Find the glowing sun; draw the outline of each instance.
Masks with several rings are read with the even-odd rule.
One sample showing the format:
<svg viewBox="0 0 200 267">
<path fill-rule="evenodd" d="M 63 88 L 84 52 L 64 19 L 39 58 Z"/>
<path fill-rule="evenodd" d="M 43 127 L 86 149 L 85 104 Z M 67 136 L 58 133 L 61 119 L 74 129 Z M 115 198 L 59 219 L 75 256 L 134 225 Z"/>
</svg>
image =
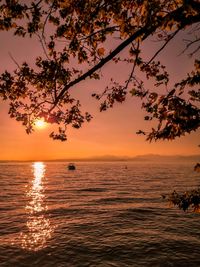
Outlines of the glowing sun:
<svg viewBox="0 0 200 267">
<path fill-rule="evenodd" d="M 39 129 L 42 129 L 46 127 L 47 125 L 47 124 L 42 117 L 41 119 L 37 119 L 34 124 L 35 124 L 35 127 Z"/>
</svg>

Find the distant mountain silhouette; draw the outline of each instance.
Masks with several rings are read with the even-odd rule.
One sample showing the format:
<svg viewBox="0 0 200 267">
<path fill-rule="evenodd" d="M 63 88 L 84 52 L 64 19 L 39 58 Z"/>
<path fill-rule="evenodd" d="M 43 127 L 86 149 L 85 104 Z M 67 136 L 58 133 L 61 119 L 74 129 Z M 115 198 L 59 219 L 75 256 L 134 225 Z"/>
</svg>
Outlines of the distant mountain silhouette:
<svg viewBox="0 0 200 267">
<path fill-rule="evenodd" d="M 200 155 L 165 155 L 151 154 L 148 154 L 144 155 L 140 155 L 132 157 L 124 156 L 106 155 L 100 156 L 96 156 L 85 158 L 69 158 L 61 159 L 47 160 L 43 159 L 33 160 L 28 160 L 29 162 L 34 161 L 50 161 L 48 162 L 54 161 L 58 161 L 60 162 L 65 161 L 70 162 L 85 161 L 83 162 L 92 161 L 128 161 L 139 162 L 143 161 L 162 162 L 189 162 L 199 162 L 200 160 Z M 23 162 L 19 160 L 13 160 L 15 161 L 9 160 L 0 160 L 0 163 L 15 162 Z"/>
</svg>

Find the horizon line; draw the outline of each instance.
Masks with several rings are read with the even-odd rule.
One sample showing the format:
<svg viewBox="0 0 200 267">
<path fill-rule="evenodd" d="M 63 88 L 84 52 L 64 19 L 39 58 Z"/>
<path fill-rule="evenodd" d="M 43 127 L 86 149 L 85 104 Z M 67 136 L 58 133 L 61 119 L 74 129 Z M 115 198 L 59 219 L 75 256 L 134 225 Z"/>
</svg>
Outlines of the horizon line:
<svg viewBox="0 0 200 267">
<path fill-rule="evenodd" d="M 164 158 L 162 157 L 169 158 L 175 158 L 173 157 L 185 158 L 200 157 L 200 154 L 193 154 L 185 155 L 177 154 L 173 155 L 157 154 L 142 154 L 144 155 L 128 156 L 121 156 L 111 155 L 95 156 L 80 158 L 77 157 L 56 159 L 0 159 L 0 162 L 25 162 L 44 161 L 110 161 L 108 160 L 115 161 L 130 161 L 136 159 L 141 159 L 145 157 L 150 158 L 157 157 Z"/>
</svg>

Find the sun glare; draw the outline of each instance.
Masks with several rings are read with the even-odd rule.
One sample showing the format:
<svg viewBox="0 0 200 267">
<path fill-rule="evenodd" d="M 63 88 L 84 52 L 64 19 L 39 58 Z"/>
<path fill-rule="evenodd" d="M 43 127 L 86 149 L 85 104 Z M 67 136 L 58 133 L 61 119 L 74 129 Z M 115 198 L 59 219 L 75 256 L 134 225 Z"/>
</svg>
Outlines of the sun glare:
<svg viewBox="0 0 200 267">
<path fill-rule="evenodd" d="M 37 119 L 35 122 L 35 127 L 39 129 L 42 129 L 46 127 L 47 125 L 47 123 L 43 120 L 45 119 Z"/>
</svg>

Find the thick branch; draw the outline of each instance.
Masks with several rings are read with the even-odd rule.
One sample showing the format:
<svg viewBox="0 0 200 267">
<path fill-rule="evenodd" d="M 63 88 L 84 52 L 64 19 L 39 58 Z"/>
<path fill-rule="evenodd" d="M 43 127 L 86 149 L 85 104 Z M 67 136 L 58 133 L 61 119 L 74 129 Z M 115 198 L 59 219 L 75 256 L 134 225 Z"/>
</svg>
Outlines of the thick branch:
<svg viewBox="0 0 200 267">
<path fill-rule="evenodd" d="M 132 35 L 122 43 L 115 49 L 106 57 L 104 58 L 97 64 L 85 73 L 76 79 L 65 86 L 56 99 L 55 102 L 54 106 L 52 107 L 50 111 L 57 105 L 59 101 L 63 96 L 68 89 L 73 86 L 84 80 L 102 67 L 108 62 L 111 60 L 133 41 L 142 35 L 147 32 L 147 27 L 143 27 Z M 155 30 L 155 27 L 149 31 L 149 35 L 148 36 Z"/>
</svg>

